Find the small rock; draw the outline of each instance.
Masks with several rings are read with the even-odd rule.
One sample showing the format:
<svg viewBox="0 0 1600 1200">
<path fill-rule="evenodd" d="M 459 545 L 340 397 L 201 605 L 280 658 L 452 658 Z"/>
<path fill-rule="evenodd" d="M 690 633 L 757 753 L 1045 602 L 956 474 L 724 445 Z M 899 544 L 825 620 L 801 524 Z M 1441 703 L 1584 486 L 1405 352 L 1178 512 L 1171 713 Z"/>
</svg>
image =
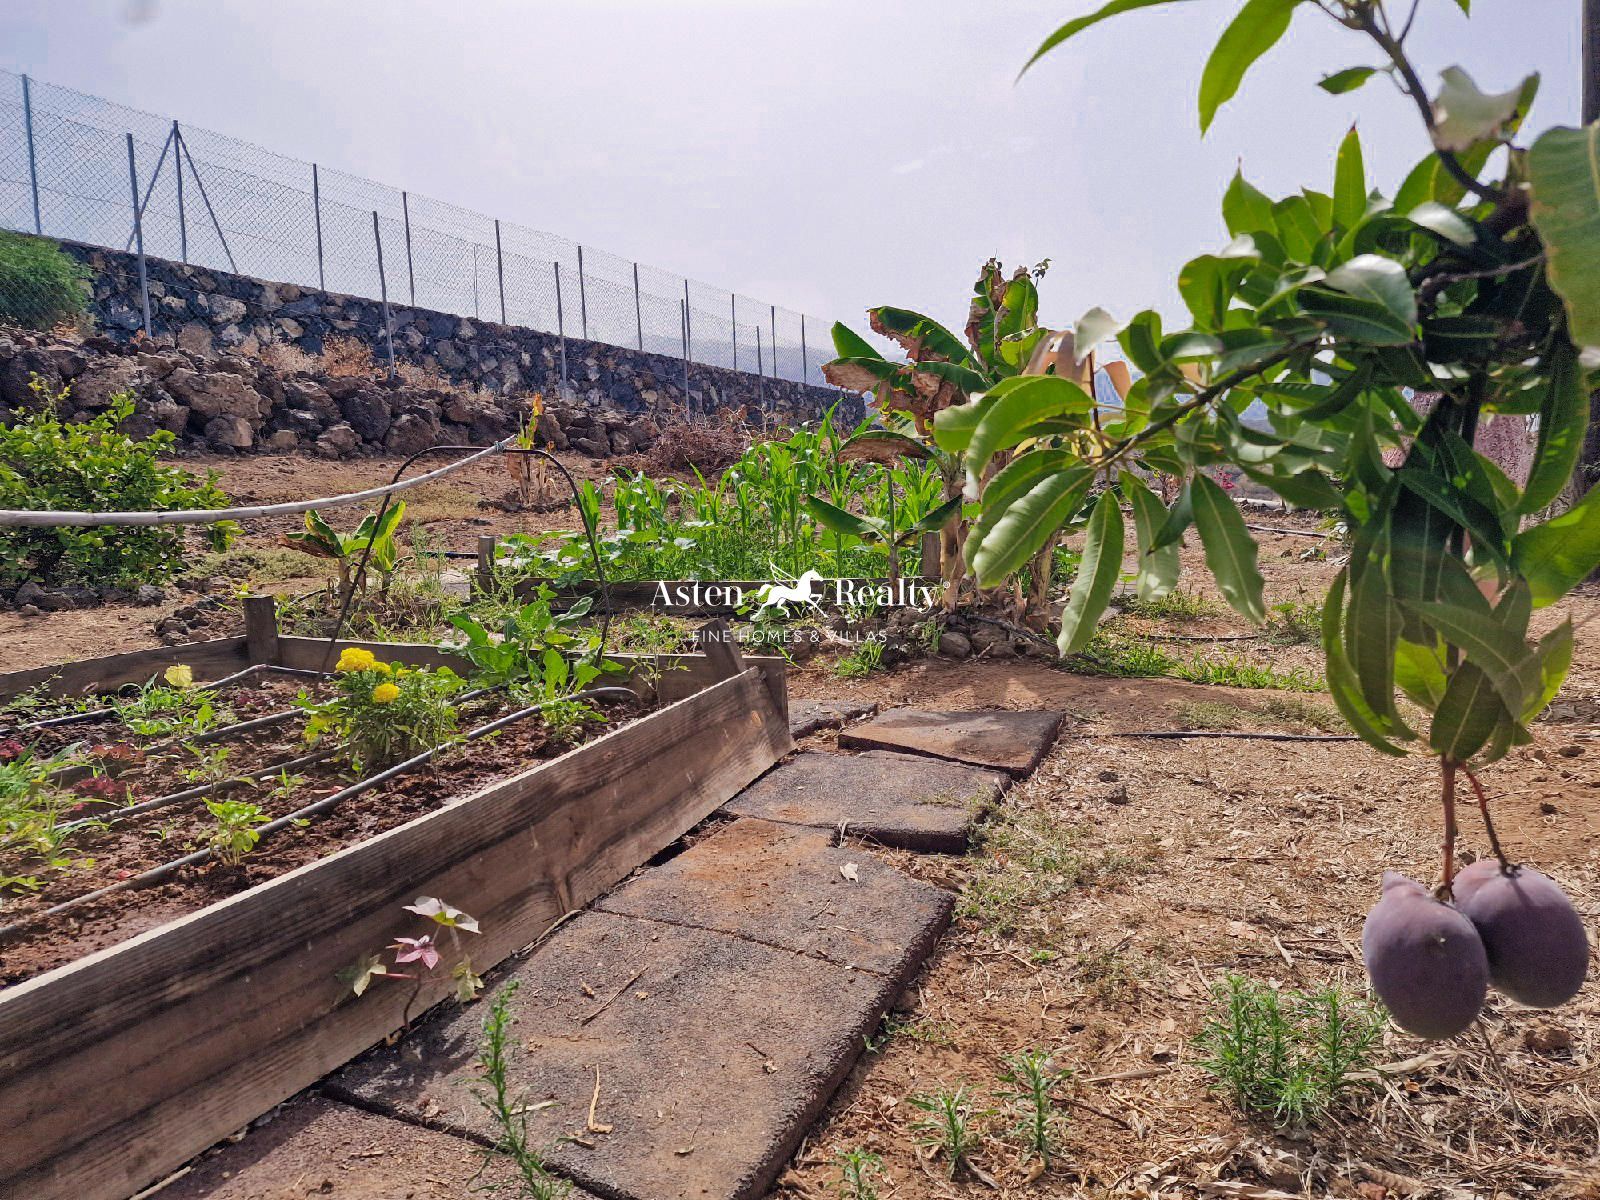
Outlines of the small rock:
<svg viewBox="0 0 1600 1200">
<path fill-rule="evenodd" d="M 166 599 L 166 593 L 162 588 L 149 584 L 140 584 L 134 592 L 134 603 L 143 606 L 149 606 L 163 603 Z"/>
<path fill-rule="evenodd" d="M 1558 809 L 1555 803 L 1547 800 L 1539 803 L 1539 812 L 1543 815 L 1553 815 L 1557 813 Z"/>
<path fill-rule="evenodd" d="M 970 656 L 972 652 L 972 643 L 968 636 L 951 630 L 947 630 L 941 634 L 938 644 L 938 652 L 941 656 L 957 659 L 964 659 Z"/>
<path fill-rule="evenodd" d="M 1099 781 L 1108 783 L 1117 782 L 1120 777 L 1116 771 L 1109 769 L 1101 769 L 1098 774 Z"/>
<path fill-rule="evenodd" d="M 1547 1055 L 1571 1049 L 1574 1039 L 1569 1029 L 1551 1022 L 1541 1022 L 1524 1029 L 1523 1042 L 1525 1048 L 1535 1053 Z"/>
<path fill-rule="evenodd" d="M 1118 806 L 1129 804 L 1129 795 L 1125 785 L 1119 783 L 1104 792 L 1100 797 L 1105 803 Z"/>
<path fill-rule="evenodd" d="M 33 603 L 20 605 L 17 610 L 20 615 L 26 617 L 36 617 L 43 614 L 43 610 Z"/>
<path fill-rule="evenodd" d="M 1580 745 L 1575 743 L 1571 743 L 1560 748 L 1558 753 L 1564 757 L 1573 758 L 1582 756 L 1585 752 L 1584 748 Z"/>
</svg>

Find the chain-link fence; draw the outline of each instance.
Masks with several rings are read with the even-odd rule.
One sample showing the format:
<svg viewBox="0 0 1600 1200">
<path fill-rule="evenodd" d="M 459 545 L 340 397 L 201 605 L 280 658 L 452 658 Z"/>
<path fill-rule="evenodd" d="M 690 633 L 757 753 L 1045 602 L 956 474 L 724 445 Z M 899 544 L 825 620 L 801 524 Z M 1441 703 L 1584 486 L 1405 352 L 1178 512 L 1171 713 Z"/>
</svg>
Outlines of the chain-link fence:
<svg viewBox="0 0 1600 1200">
<path fill-rule="evenodd" d="M 827 323 L 547 234 L 264 149 L 259 146 L 0 69 L 0 227 L 121 250 L 133 250 L 141 237 L 145 254 L 209 268 L 538 329 L 788 380 L 824 384 L 819 365 L 828 358 Z"/>
</svg>

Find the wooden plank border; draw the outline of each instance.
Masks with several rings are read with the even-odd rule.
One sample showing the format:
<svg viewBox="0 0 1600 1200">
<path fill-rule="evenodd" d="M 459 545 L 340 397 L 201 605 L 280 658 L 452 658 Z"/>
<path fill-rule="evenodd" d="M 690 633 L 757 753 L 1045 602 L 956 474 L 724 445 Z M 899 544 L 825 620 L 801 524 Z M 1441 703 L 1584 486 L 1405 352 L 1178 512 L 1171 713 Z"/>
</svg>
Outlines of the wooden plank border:
<svg viewBox="0 0 1600 1200">
<path fill-rule="evenodd" d="M 77 695 L 92 690 L 110 690 L 132 683 L 142 684 L 171 665 L 186 664 L 194 668 L 196 679 L 219 678 L 250 665 L 247 638 L 231 637 L 135 651 L 0 674 L 0 702 L 44 684 L 51 695 Z"/>
<path fill-rule="evenodd" d="M 793 748 L 788 727 L 759 667 L 750 667 L 567 754 L 360 844 L 0 993 L 0 1195 L 43 1200 L 121 1200 L 396 1030 L 449 992 L 448 982 L 428 985 L 413 999 L 409 985 L 376 986 L 355 998 L 335 974 L 413 926 L 400 906 L 419 895 L 437 895 L 479 918 L 483 931 L 468 947 L 479 972 L 530 943 L 560 917 L 595 898 L 711 813 Z"/>
</svg>

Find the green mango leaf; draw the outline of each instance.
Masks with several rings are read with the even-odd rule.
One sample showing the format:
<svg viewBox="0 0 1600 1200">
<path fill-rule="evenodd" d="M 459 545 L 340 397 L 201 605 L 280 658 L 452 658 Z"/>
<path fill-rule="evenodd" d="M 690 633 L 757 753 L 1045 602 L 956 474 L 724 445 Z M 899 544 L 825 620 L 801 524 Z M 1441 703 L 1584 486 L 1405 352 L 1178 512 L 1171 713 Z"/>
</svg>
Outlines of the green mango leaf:
<svg viewBox="0 0 1600 1200">
<path fill-rule="evenodd" d="M 1433 201 L 1427 201 L 1410 210 L 1405 217 L 1411 222 L 1461 247 L 1471 247 L 1476 243 L 1477 237 L 1474 224 L 1455 209 Z"/>
<path fill-rule="evenodd" d="M 1527 169 L 1531 193 L 1530 217 L 1547 249 L 1549 283 L 1565 302 L 1571 339 L 1584 351 L 1588 366 L 1600 355 L 1600 271 L 1595 268 L 1600 259 L 1600 122 L 1581 130 L 1561 127 L 1546 131 L 1527 153 Z"/>
<path fill-rule="evenodd" d="M 1061 26 L 1043 41 L 1019 73 L 1019 77 L 1045 55 L 1078 33 L 1106 19 L 1122 13 L 1165 3 L 1178 2 L 1178 0 L 1112 0 L 1092 14 L 1072 20 Z"/>
<path fill-rule="evenodd" d="M 1093 473 L 1085 468 L 1077 471 L 1068 470 L 1046 476 L 1014 503 L 1007 507 L 973 552 L 969 541 L 969 565 L 980 587 L 997 586 L 1022 567 L 1051 535 L 1081 510 L 1093 480 Z"/>
<path fill-rule="evenodd" d="M 1249 68 L 1281 39 L 1288 28 L 1294 11 L 1302 0 L 1246 0 L 1245 5 L 1224 32 L 1212 52 L 1203 71 L 1200 89 L 1199 106 L 1202 133 L 1207 131 L 1221 105 L 1234 96 Z"/>
<path fill-rule="evenodd" d="M 1486 674 L 1507 712 L 1520 713 L 1538 685 L 1537 662 L 1520 636 L 1500 623 L 1499 614 L 1485 616 L 1446 602 L 1416 601 L 1407 604 L 1451 644 L 1459 647 L 1466 655 L 1468 664 L 1474 664 Z"/>
<path fill-rule="evenodd" d="M 1570 510 L 1543 523 L 1523 531 L 1512 540 L 1511 567 L 1529 583 L 1534 607 L 1544 607 L 1559 600 L 1600 566 L 1600 486 L 1593 488 Z"/>
<path fill-rule="evenodd" d="M 1398 317 L 1382 302 L 1327 289 L 1321 285 L 1302 288 L 1297 294 L 1297 301 L 1302 312 L 1316 319 L 1332 335 L 1371 345 L 1384 346 L 1407 346 L 1416 338 L 1412 325 Z"/>
<path fill-rule="evenodd" d="M 1335 578 L 1323 606 L 1322 633 L 1326 675 L 1330 693 L 1341 714 L 1357 735 L 1374 748 L 1388 755 L 1403 757 L 1406 751 L 1389 741 L 1388 723 L 1367 706 L 1344 650 L 1343 616 L 1347 569 L 1342 569 Z"/>
<path fill-rule="evenodd" d="M 1058 448 L 1034 449 L 1020 455 L 995 475 L 984 488 L 981 509 L 965 540 L 964 551 L 968 560 L 973 561 L 986 539 L 1006 513 L 1008 509 L 1047 477 L 1064 472 L 1092 480 L 1092 471 L 1080 463 L 1071 452 Z"/>
<path fill-rule="evenodd" d="M 1467 761 L 1487 743 L 1507 711 L 1486 673 L 1470 662 L 1461 664 L 1453 673 L 1435 712 L 1430 732 L 1430 748 L 1447 760 L 1459 763 Z"/>
<path fill-rule="evenodd" d="M 1348 68 L 1328 75 L 1319 81 L 1318 86 L 1331 94 L 1343 94 L 1361 88 L 1379 69 L 1365 66 Z"/>
<path fill-rule="evenodd" d="M 1265 622 L 1266 613 L 1263 597 L 1263 581 L 1257 565 L 1257 548 L 1236 505 L 1218 485 L 1203 474 L 1197 474 L 1191 482 L 1190 491 L 1195 523 L 1200 535 L 1207 563 L 1224 597 L 1235 610 L 1258 625 Z"/>
<path fill-rule="evenodd" d="M 1074 325 L 1074 353 L 1080 359 L 1085 358 L 1095 347 L 1108 338 L 1117 335 L 1126 325 L 1100 307 L 1094 307 L 1087 311 Z"/>
<path fill-rule="evenodd" d="M 952 405 L 935 413 L 933 423 L 934 429 L 933 433 L 935 444 L 948 453 L 957 454 L 964 452 L 970 443 L 973 432 L 987 409 L 994 401 L 987 401 L 987 395 L 977 395 L 965 403 Z"/>
<path fill-rule="evenodd" d="M 1570 616 L 1540 640 L 1536 652 L 1540 670 L 1540 685 L 1520 715 L 1522 723 L 1532 722 L 1554 700 L 1570 670 L 1574 648 L 1574 632 Z"/>
<path fill-rule="evenodd" d="M 1395 681 L 1406 696 L 1421 707 L 1431 712 L 1437 709 L 1447 688 L 1449 679 L 1437 649 L 1401 638 L 1396 642 L 1394 672 Z"/>
<path fill-rule="evenodd" d="M 1527 77 L 1519 87 L 1505 93 L 1487 94 L 1481 91 L 1466 71 L 1456 65 L 1441 72 L 1443 87 L 1432 105 L 1435 122 L 1432 135 L 1435 146 L 1444 151 L 1463 152 L 1482 141 L 1496 142 L 1506 135 L 1531 104 L 1537 92 L 1540 78 L 1537 73 Z"/>
<path fill-rule="evenodd" d="M 1396 644 L 1400 635 L 1401 620 L 1399 611 L 1391 596 L 1384 568 L 1384 559 L 1387 554 L 1387 537 L 1382 537 L 1362 567 L 1360 573 L 1351 586 L 1351 597 L 1345 633 L 1346 653 L 1367 706 L 1392 726 L 1396 719 L 1393 695 Z"/>
<path fill-rule="evenodd" d="M 1366 254 L 1350 260 L 1328 273 L 1325 283 L 1331 288 L 1379 304 L 1409 330 L 1417 321 L 1417 300 L 1404 267 L 1399 262 L 1378 255 Z"/>
<path fill-rule="evenodd" d="M 1158 550 L 1175 545 L 1180 542 L 1184 533 L 1193 522 L 1192 486 L 1186 482 L 1177 499 L 1168 512 L 1165 520 L 1156 533 L 1151 543 L 1151 549 Z"/>
<path fill-rule="evenodd" d="M 1093 637 L 1097 623 L 1106 609 L 1121 572 L 1125 538 L 1122 514 L 1114 492 L 1109 489 L 1102 493 L 1091 514 L 1079 568 L 1062 615 L 1058 649 L 1063 657 L 1082 651 Z"/>
<path fill-rule="evenodd" d="M 1119 476 L 1122 492 L 1128 499 L 1133 512 L 1138 553 L 1137 594 L 1140 600 L 1149 602 L 1158 600 L 1170 593 L 1177 583 L 1181 568 L 1180 550 L 1176 544 L 1156 548 L 1155 539 L 1168 518 L 1168 511 L 1157 496 L 1136 476 L 1124 470 Z"/>
<path fill-rule="evenodd" d="M 1590 416 L 1590 401 L 1577 351 L 1563 339 L 1553 347 L 1546 360 L 1548 379 L 1540 407 L 1537 450 L 1518 511 L 1525 514 L 1539 511 L 1554 501 L 1570 480 L 1580 457 Z"/>
<path fill-rule="evenodd" d="M 1365 217 L 1368 195 L 1362 147 L 1356 127 L 1352 125 L 1337 153 L 1333 205 L 1334 220 L 1342 228 L 1351 229 Z"/>
<path fill-rule="evenodd" d="M 1272 229 L 1275 225 L 1272 200 L 1244 179 L 1241 167 L 1236 172 L 1225 193 L 1222 205 L 1224 221 L 1230 236 L 1236 237 Z"/>
<path fill-rule="evenodd" d="M 1323 233 L 1314 210 L 1304 195 L 1285 197 L 1273 205 L 1275 227 L 1285 250 L 1296 263 L 1310 263 Z"/>
</svg>

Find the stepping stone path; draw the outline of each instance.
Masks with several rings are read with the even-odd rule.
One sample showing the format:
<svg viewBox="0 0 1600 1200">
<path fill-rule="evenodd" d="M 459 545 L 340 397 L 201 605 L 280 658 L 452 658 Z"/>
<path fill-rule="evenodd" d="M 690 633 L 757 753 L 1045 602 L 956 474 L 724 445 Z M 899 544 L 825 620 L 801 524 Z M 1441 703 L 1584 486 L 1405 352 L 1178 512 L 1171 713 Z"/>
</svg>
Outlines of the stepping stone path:
<svg viewBox="0 0 1600 1200">
<path fill-rule="evenodd" d="M 842 700 L 798 699 L 790 701 L 789 720 L 791 735 L 796 741 L 822 729 L 840 728 L 850 722 L 875 713 L 879 706 L 874 702 Z"/>
<path fill-rule="evenodd" d="M 839 745 L 845 749 L 880 749 L 927 756 L 1002 770 L 1018 779 L 1026 777 L 1039 765 L 1058 735 L 1065 715 L 1061 712 L 1000 710 L 955 712 L 896 709 L 840 734 Z"/>
<path fill-rule="evenodd" d="M 962 851 L 977 813 L 1041 761 L 1064 720 L 1060 713 L 892 711 L 840 734 L 839 743 L 867 753 L 801 752 L 725 806 L 732 819 L 666 861 L 644 869 L 490 981 L 492 991 L 515 979 L 510 1085 L 525 1102 L 531 1141 L 551 1168 L 580 1187 L 614 1200 L 749 1200 L 768 1190 L 849 1071 L 882 1018 L 920 969 L 950 921 L 953 896 L 901 873 L 852 839 L 867 838 L 908 849 Z M 486 1004 L 443 1007 L 396 1044 L 371 1051 L 323 1082 L 324 1099 L 299 1100 L 246 1139 L 202 1161 L 171 1193 L 178 1200 L 256 1200 L 289 1178 L 351 1200 L 458 1195 L 496 1134 L 475 1094 Z M 796 726 L 820 715 L 841 726 L 872 708 L 794 705 Z"/>
<path fill-rule="evenodd" d="M 996 801 L 1012 780 L 1003 773 L 905 754 L 876 751 L 849 756 L 808 750 L 775 768 L 724 806 L 735 815 L 842 830 L 845 837 L 861 837 L 887 847 L 927 853 L 965 853 L 972 828 L 981 812 Z"/>
</svg>

